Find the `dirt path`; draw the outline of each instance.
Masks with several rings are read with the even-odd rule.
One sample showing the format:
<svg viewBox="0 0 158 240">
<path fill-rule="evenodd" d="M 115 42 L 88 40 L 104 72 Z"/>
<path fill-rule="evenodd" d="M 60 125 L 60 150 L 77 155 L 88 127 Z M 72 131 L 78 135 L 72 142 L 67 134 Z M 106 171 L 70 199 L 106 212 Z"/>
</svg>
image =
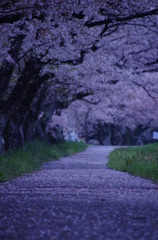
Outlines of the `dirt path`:
<svg viewBox="0 0 158 240">
<path fill-rule="evenodd" d="M 9 239 L 26 240 L 50 239 L 51 240 L 79 240 L 83 239 L 96 240 L 126 240 L 130 239 L 149 240 L 158 240 L 158 186 L 150 181 L 124 173 L 108 169 L 106 165 L 109 152 L 115 147 L 89 147 L 86 152 L 69 157 L 63 158 L 58 161 L 46 163 L 41 171 L 19 178 L 6 183 L 0 184 L 0 239 L 5 240 Z"/>
</svg>

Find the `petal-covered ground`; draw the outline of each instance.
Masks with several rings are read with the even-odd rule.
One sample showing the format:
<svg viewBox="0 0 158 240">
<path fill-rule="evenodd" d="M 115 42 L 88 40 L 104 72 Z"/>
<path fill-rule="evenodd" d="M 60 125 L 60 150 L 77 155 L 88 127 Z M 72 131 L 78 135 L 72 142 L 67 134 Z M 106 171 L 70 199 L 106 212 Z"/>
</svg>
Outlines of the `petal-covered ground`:
<svg viewBox="0 0 158 240">
<path fill-rule="evenodd" d="M 85 152 L 61 159 L 57 161 L 44 164 L 42 170 L 26 176 L 18 178 L 8 182 L 0 184 L 0 239 L 26 239 L 30 240 L 35 239 L 49 239 L 53 240 L 76 239 L 96 239 L 101 240 L 110 239 L 137 239 L 154 240 L 158 239 L 158 185 L 146 179 L 132 176 L 128 174 L 108 169 L 106 165 L 108 161 L 107 156 L 115 147 L 104 147 L 98 146 L 96 147 L 89 147 Z"/>
</svg>

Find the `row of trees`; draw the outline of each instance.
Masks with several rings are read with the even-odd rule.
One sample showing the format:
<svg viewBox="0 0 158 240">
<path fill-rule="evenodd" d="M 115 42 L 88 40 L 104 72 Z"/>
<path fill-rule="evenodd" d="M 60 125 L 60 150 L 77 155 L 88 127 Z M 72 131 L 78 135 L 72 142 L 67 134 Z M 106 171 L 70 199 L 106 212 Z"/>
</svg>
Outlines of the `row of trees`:
<svg viewBox="0 0 158 240">
<path fill-rule="evenodd" d="M 0 48 L 0 153 L 9 149 L 22 146 L 25 140 L 29 141 L 34 139 L 39 135 L 44 138 L 47 138 L 47 128 L 53 113 L 56 109 L 67 107 L 70 102 L 76 99 L 84 98 L 88 95 L 94 96 L 96 93 L 100 100 L 104 94 L 108 94 L 112 91 L 113 87 L 117 85 L 118 89 L 130 84 L 136 85 L 144 91 L 154 102 L 157 97 L 158 87 L 152 84 L 157 77 L 158 65 L 158 43 L 156 39 L 158 35 L 158 6 L 156 0 L 147 1 L 121 0 L 102 1 L 92 0 L 68 1 L 57 0 L 53 1 L 49 0 L 21 0 L 23 1 L 2 0 L 0 4 L 0 31 L 1 35 Z M 91 101 L 95 103 L 94 98 Z"/>
</svg>

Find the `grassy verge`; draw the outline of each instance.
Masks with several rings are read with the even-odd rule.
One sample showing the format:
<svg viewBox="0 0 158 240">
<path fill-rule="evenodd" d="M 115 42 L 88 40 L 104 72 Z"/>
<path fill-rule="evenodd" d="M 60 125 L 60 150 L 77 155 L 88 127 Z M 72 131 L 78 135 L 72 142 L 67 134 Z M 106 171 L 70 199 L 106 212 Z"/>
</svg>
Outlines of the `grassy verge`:
<svg viewBox="0 0 158 240">
<path fill-rule="evenodd" d="M 35 170 L 39 170 L 42 165 L 42 163 L 53 160 L 58 159 L 63 156 L 66 156 L 74 154 L 78 152 L 83 151 L 87 148 L 86 144 L 82 142 L 76 143 L 78 142 L 65 142 L 57 145 L 53 145 L 49 146 L 44 142 L 39 140 L 37 140 L 32 143 L 30 143 L 26 144 L 25 149 L 22 149 L 9 151 L 2 156 L 0 156 L 0 182 L 6 181 L 13 178 L 24 174 L 33 172 Z"/>
<path fill-rule="evenodd" d="M 143 177 L 148 178 L 155 181 L 156 183 L 158 180 L 158 143 L 153 143 L 155 144 L 151 144 L 140 147 L 133 147 L 117 149 L 112 152 L 109 156 L 109 160 L 108 167 L 117 170 L 128 172 L 131 174 Z"/>
</svg>

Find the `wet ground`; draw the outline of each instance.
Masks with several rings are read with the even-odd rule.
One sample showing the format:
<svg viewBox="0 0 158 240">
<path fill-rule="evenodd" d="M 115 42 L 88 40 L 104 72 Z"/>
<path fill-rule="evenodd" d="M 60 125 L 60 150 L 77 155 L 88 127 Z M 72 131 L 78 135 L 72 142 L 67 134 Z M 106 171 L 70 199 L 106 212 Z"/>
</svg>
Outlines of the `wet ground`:
<svg viewBox="0 0 158 240">
<path fill-rule="evenodd" d="M 0 240 L 20 239 L 33 240 L 39 239 L 62 240 L 84 239 L 97 240 L 109 240 L 114 239 L 126 240 L 130 239 L 149 240 L 158 240 L 158 185 L 148 180 L 132 176 L 128 174 L 108 169 L 106 165 L 108 161 L 107 156 L 115 147 L 105 147 L 97 146 L 95 147 L 89 147 L 85 152 L 61 159 L 57 161 L 44 164 L 42 170 L 26 176 L 15 179 L 6 183 L 0 183 Z"/>
</svg>

